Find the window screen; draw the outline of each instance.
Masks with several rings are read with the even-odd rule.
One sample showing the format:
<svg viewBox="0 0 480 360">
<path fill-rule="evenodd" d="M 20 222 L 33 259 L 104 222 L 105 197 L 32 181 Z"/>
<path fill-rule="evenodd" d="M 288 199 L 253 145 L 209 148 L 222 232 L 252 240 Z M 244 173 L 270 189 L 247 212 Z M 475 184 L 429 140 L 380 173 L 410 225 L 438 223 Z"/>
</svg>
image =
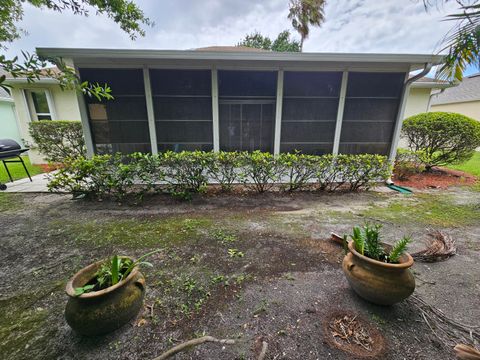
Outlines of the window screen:
<svg viewBox="0 0 480 360">
<path fill-rule="evenodd" d="M 187 70 L 155 69 L 150 72 L 158 147 L 159 151 L 171 150 L 175 151 L 190 150 L 201 150 L 208 151 L 213 149 L 212 107 L 211 90 L 211 70 Z"/>
<path fill-rule="evenodd" d="M 332 152 L 342 74 L 338 72 L 284 72 L 284 79 L 281 140 L 281 151 L 293 151 L 297 150 L 307 154 L 320 154 Z"/>
<path fill-rule="evenodd" d="M 112 90 L 113 100 L 99 100 L 85 96 L 93 138 L 97 153 L 103 153 L 120 152 L 125 153 L 138 152 L 150 152 L 151 148 L 143 80 L 143 71 L 139 69 L 80 69 L 81 80 L 102 84 L 107 84 Z"/>
<path fill-rule="evenodd" d="M 389 150 L 392 138 L 401 95 L 405 78 L 405 73 L 367 73 L 353 72 L 349 74 L 339 150 L 340 153 L 350 153 L 354 154 L 365 153 L 374 153 L 386 155 Z"/>
<path fill-rule="evenodd" d="M 250 151 L 259 150 L 267 152 L 273 152 L 273 138 L 275 118 L 277 73 L 273 71 L 218 71 L 219 98 L 220 148 L 226 151 Z"/>
</svg>

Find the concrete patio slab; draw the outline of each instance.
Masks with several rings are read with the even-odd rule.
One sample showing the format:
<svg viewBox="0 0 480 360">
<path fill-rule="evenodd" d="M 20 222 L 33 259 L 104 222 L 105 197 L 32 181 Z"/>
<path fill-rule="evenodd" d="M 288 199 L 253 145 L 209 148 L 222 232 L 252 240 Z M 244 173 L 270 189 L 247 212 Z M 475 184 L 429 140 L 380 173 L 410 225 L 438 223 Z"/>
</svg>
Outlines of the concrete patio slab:
<svg viewBox="0 0 480 360">
<path fill-rule="evenodd" d="M 47 183 L 48 185 L 48 174 L 40 174 L 38 175 L 32 176 L 32 182 L 27 178 L 22 179 L 11 182 L 6 183 L 7 189 L 3 192 L 18 193 L 43 193 L 48 192 Z"/>
</svg>

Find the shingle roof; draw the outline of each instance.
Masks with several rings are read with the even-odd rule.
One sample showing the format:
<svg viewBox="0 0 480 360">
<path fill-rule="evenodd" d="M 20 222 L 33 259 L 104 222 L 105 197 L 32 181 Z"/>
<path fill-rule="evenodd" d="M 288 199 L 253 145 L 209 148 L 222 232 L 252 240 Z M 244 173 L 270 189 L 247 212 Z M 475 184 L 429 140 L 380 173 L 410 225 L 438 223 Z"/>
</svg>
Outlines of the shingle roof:
<svg viewBox="0 0 480 360">
<path fill-rule="evenodd" d="M 232 52 L 268 52 L 269 50 L 262 49 L 249 47 L 245 46 L 211 46 L 207 47 L 203 47 L 194 49 L 197 51 L 214 51 L 225 52 L 223 51 Z"/>
<path fill-rule="evenodd" d="M 445 91 L 435 96 L 433 96 L 431 105 L 435 105 L 453 103 L 475 101 L 480 101 L 480 73 L 477 73 L 464 78 L 462 82 L 458 86 L 446 89 Z"/>
</svg>

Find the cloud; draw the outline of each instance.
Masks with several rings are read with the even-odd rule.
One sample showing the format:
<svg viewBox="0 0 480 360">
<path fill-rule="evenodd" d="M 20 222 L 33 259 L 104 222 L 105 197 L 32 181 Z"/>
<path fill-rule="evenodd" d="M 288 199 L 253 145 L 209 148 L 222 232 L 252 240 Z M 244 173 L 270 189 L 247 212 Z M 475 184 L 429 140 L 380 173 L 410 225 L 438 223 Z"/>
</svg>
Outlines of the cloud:
<svg viewBox="0 0 480 360">
<path fill-rule="evenodd" d="M 257 30 L 273 38 L 282 30 L 292 28 L 287 18 L 288 10 L 288 0 L 265 0 L 261 1 L 247 0 L 142 0 L 136 2 L 156 24 L 153 28 L 146 28 L 147 36 L 134 42 L 111 20 L 103 16 L 80 17 L 67 13 L 61 14 L 46 10 L 42 11 L 25 4 L 25 16 L 20 26 L 26 29 L 30 34 L 11 44 L 7 52 L 8 56 L 18 55 L 21 49 L 31 51 L 36 47 L 79 47 L 185 49 L 214 45 L 234 45 L 246 34 Z M 303 50 L 311 52 L 346 52 L 431 53 L 439 50 L 439 42 L 453 24 L 441 21 L 445 15 L 454 11 L 457 7 L 454 2 L 448 3 L 442 7 L 425 12 L 422 0 L 329 0 L 326 7 L 326 21 L 321 28 L 313 28 Z"/>
</svg>

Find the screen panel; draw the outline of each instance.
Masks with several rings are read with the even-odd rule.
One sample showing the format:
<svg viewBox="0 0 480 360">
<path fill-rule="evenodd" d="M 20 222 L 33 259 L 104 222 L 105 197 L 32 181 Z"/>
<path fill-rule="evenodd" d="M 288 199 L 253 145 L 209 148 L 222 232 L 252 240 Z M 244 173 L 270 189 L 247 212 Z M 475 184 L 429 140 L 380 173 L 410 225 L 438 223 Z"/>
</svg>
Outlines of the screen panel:
<svg viewBox="0 0 480 360">
<path fill-rule="evenodd" d="M 211 70 L 150 69 L 150 72 L 158 147 L 158 151 L 209 150 L 213 149 L 213 126 L 211 88 Z"/>
<path fill-rule="evenodd" d="M 281 141 L 280 147 L 281 151 L 298 151 L 308 154 L 324 154 L 332 151 L 333 145 L 342 76 L 342 72 L 313 72 L 285 71 L 284 76 L 284 86 L 283 93 Z"/>
<path fill-rule="evenodd" d="M 276 103 L 276 93 L 277 73 L 273 71 L 238 71 L 222 70 L 218 72 L 219 90 L 219 117 L 220 149 L 227 151 L 250 151 L 259 150 L 267 152 L 273 152 L 273 145 Z"/>
<path fill-rule="evenodd" d="M 354 72 L 349 73 L 346 97 L 339 149 L 339 153 L 349 153 L 353 154 L 366 153 L 387 154 L 391 143 L 405 78 L 406 73 L 387 73 Z"/>
<path fill-rule="evenodd" d="M 99 101 L 97 99 L 85 96 L 94 145 L 97 153 L 110 153 L 121 152 L 127 154 L 133 152 L 151 152 L 151 147 L 143 79 L 143 71 L 139 69 L 98 69 L 87 68 L 79 70 L 82 81 L 88 81 L 93 83 L 106 84 L 111 88 L 114 99 Z"/>
</svg>

